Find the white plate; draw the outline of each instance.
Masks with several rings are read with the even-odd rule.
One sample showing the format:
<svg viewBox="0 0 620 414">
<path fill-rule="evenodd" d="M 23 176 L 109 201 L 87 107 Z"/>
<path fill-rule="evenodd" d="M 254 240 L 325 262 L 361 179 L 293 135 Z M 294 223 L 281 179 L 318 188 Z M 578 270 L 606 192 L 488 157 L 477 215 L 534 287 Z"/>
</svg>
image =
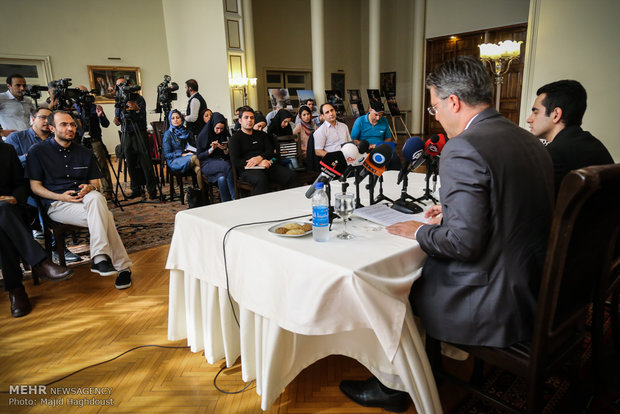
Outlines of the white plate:
<svg viewBox="0 0 620 414">
<path fill-rule="evenodd" d="M 291 221 L 289 222 L 285 222 L 277 224 L 269 228 L 268 231 L 278 236 L 289 237 L 302 237 L 312 233 L 312 229 L 302 234 L 291 234 L 293 235 L 286 234 L 282 234 L 276 233 L 276 229 L 282 227 L 283 227 L 287 224 L 292 223 L 296 223 L 302 225 L 306 223 L 299 221 Z"/>
</svg>

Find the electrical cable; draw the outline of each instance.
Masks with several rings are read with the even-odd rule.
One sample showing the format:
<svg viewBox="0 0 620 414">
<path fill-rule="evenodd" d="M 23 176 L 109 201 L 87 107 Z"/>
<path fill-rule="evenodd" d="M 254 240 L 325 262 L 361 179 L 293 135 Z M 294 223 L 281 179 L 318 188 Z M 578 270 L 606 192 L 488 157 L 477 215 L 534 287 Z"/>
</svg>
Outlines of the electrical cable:
<svg viewBox="0 0 620 414">
<path fill-rule="evenodd" d="M 191 348 L 188 346 L 174 346 L 156 345 L 153 344 L 149 345 L 143 345 L 137 346 L 126 351 L 110 359 L 94 364 L 85 367 L 72 372 L 60 378 L 46 384 L 44 384 L 46 387 L 53 384 L 72 376 L 78 373 L 87 369 L 107 363 L 113 361 L 130 352 L 141 348 L 152 347 L 164 348 L 173 349 L 182 349 Z M 0 394 L 8 394 L 11 392 L 2 390 Z"/>
</svg>

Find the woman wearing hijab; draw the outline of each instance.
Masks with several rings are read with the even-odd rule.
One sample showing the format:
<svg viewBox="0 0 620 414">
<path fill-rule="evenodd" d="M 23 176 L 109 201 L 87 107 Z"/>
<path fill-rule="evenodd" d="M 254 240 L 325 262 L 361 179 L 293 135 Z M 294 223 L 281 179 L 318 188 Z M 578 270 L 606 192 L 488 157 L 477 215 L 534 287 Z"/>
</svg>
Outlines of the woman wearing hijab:
<svg viewBox="0 0 620 414">
<path fill-rule="evenodd" d="M 268 135 L 283 136 L 292 135 L 293 133 L 290 123 L 293 117 L 291 113 L 285 109 L 280 109 L 276 114 L 270 124 L 267 131 Z"/>
<path fill-rule="evenodd" d="M 217 183 L 222 202 L 234 199 L 234 185 L 233 174 L 229 158 L 228 142 L 230 135 L 226 119 L 220 112 L 214 112 L 209 121 L 201 131 L 197 138 L 197 156 L 200 162 L 202 174 L 205 175 L 210 183 Z"/>
<path fill-rule="evenodd" d="M 265 131 L 267 124 L 266 117 L 259 111 L 255 111 L 255 123 L 253 129 L 256 130 Z"/>
<path fill-rule="evenodd" d="M 169 115 L 169 120 L 170 128 L 164 133 L 163 140 L 163 152 L 168 166 L 171 170 L 176 172 L 185 173 L 193 166 L 198 166 L 199 164 L 197 157 L 187 149 L 188 140 L 191 133 L 184 125 L 184 116 L 177 110 L 172 110 Z"/>
<path fill-rule="evenodd" d="M 302 105 L 299 110 L 300 123 L 296 125 L 295 130 L 294 128 L 293 133 L 299 137 L 302 154 L 304 158 L 306 157 L 307 143 L 310 134 L 316 130 L 316 125 L 313 121 L 312 117 L 312 113 L 309 107 L 305 105 Z"/>
</svg>

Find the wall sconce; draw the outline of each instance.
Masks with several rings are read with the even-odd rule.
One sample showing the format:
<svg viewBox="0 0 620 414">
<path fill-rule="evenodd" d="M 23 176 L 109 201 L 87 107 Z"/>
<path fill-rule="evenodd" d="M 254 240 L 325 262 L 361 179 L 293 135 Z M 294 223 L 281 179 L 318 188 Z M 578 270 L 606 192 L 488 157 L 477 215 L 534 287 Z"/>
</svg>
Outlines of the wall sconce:
<svg viewBox="0 0 620 414">
<path fill-rule="evenodd" d="M 518 59 L 520 56 L 520 46 L 522 41 L 505 40 L 498 43 L 499 44 L 487 43 L 478 45 L 480 52 L 480 58 L 482 62 L 488 63 L 495 77 L 496 91 L 496 108 L 499 112 L 501 92 L 501 86 L 503 83 L 503 77 L 507 72 L 512 61 Z"/>
<path fill-rule="evenodd" d="M 247 89 L 248 85 L 252 86 L 256 86 L 257 78 L 237 77 L 229 78 L 229 84 L 231 88 L 238 89 L 243 89 L 243 95 L 244 105 L 248 105 L 247 94 Z"/>
</svg>

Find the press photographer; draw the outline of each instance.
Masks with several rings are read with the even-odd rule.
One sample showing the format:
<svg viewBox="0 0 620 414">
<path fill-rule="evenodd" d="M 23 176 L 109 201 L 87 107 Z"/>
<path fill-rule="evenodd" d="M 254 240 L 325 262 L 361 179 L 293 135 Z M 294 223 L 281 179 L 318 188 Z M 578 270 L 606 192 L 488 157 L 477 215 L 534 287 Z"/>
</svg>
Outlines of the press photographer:
<svg viewBox="0 0 620 414">
<path fill-rule="evenodd" d="M 88 102 L 83 102 L 86 100 L 80 100 L 74 104 L 74 109 L 81 122 L 81 126 L 79 132 L 82 137 L 82 143 L 91 148 L 97 160 L 97 163 L 103 175 L 101 179 L 102 185 L 102 194 L 109 200 L 112 196 L 112 182 L 108 165 L 108 151 L 105 145 L 102 141 L 102 131 L 101 127 L 106 128 L 111 124 L 107 118 L 101 106 Z M 85 86 L 81 85 L 77 88 L 84 93 L 88 95 L 89 91 Z"/>
<path fill-rule="evenodd" d="M 173 93 L 179 89 L 179 85 L 175 82 L 171 82 L 171 78 L 168 74 L 164 76 L 164 81 L 157 86 L 157 100 L 156 113 L 164 113 L 164 119 L 166 123 L 166 130 L 169 126 L 168 124 L 167 126 L 169 114 L 172 108 L 171 104 L 173 100 L 177 100 L 177 93 Z"/>
<path fill-rule="evenodd" d="M 146 103 L 143 97 L 137 93 L 141 88 L 137 85 L 132 85 L 121 76 L 116 82 L 115 113 L 114 124 L 121 127 L 121 145 L 122 155 L 125 159 L 130 177 L 132 194 L 128 198 L 144 197 L 144 185 L 146 185 L 150 200 L 157 199 L 157 191 L 155 178 L 152 167 L 151 159 L 146 146 Z"/>
</svg>

